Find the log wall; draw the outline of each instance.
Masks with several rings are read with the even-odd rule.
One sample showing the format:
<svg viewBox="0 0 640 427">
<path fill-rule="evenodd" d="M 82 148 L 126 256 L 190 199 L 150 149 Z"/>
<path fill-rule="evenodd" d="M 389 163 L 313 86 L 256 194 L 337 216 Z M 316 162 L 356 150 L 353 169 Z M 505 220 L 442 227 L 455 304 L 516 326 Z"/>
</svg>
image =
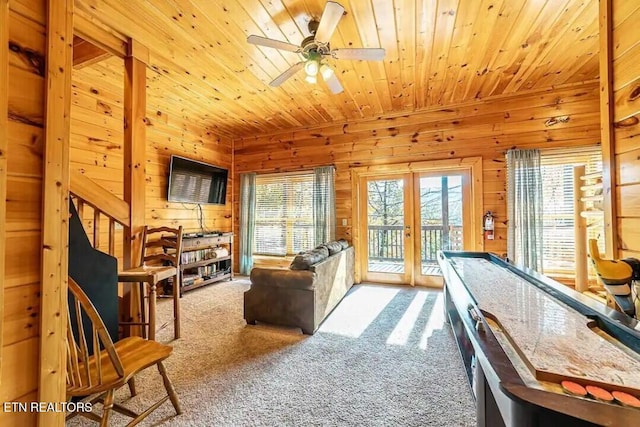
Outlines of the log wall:
<svg viewBox="0 0 640 427">
<path fill-rule="evenodd" d="M 124 61 L 114 57 L 113 62 L 121 68 L 120 73 L 99 72 L 91 66 L 74 70 L 72 77 L 71 140 L 70 154 L 71 169 L 79 171 L 115 195 L 122 199 L 124 187 L 123 178 L 123 111 L 124 85 L 123 81 Z M 100 232 L 99 247 L 103 252 L 108 252 L 108 238 L 109 226 L 107 217 L 103 217 L 99 227 Z M 83 214 L 83 222 L 88 236 L 93 237 L 94 219 L 92 208 L 85 207 Z M 120 266 L 122 261 L 123 240 L 122 231 L 117 229 L 116 252 Z"/>
<path fill-rule="evenodd" d="M 630 1 L 614 0 L 612 4 L 612 44 L 611 48 L 612 70 L 612 101 L 609 105 L 611 109 L 613 125 L 613 145 L 615 153 L 615 175 L 616 187 L 614 199 L 617 210 L 618 256 L 640 258 L 640 39 L 637 27 L 640 17 L 640 4 Z"/>
<path fill-rule="evenodd" d="M 235 182 L 239 182 L 239 173 L 256 172 L 260 173 L 309 169 L 316 166 L 332 164 L 336 166 L 336 192 L 337 236 L 350 239 L 356 219 L 353 214 L 350 168 L 359 166 L 479 156 L 483 157 L 484 211 L 491 210 L 497 215 L 495 241 L 485 241 L 485 250 L 501 254 L 506 253 L 506 190 L 505 153 L 508 148 L 565 147 L 598 144 L 600 137 L 598 85 L 594 82 L 560 89 L 526 93 L 515 96 L 502 97 L 400 116 L 391 116 L 349 123 L 337 123 L 322 127 L 298 129 L 280 133 L 237 139 L 234 148 Z M 235 186 L 234 206 L 235 218 L 239 218 L 239 187 Z M 549 125 L 548 120 L 566 117 L 568 121 L 557 120 L 557 124 Z M 237 220 L 234 225 L 236 234 L 240 233 Z M 347 226 L 342 226 L 343 219 L 347 220 Z"/>
<path fill-rule="evenodd" d="M 42 161 L 44 137 L 43 131 L 45 100 L 44 59 L 46 50 L 45 27 L 46 23 L 45 2 L 40 0 L 34 1 L 11 0 L 9 4 L 8 23 L 9 42 L 8 61 L 8 97 L 0 92 L 0 102 L 8 102 L 8 137 L 6 149 L 7 173 L 6 217 L 0 219 L 5 222 L 6 232 L 4 241 L 0 242 L 4 247 L 6 266 L 2 283 L 4 312 L 2 322 L 3 330 L 0 401 L 37 401 L 39 362 L 39 327 L 41 252 L 41 211 L 43 166 Z M 36 413 L 5 412 L 0 410 L 0 425 L 36 425 Z M 0 1 L 1 15 L 6 9 L 7 1 Z M 0 31 L 7 30 L 2 22 Z M 7 77 L 2 73 L 1 78 Z"/>
<path fill-rule="evenodd" d="M 8 106 L 6 158 L 6 212 L 1 219 L 5 225 L 5 236 L 2 240 L 6 264 L 2 282 L 3 302 L 3 328 L 0 401 L 37 401 L 39 361 L 39 324 L 41 256 L 44 98 L 44 58 L 46 49 L 45 2 L 12 0 L 8 10 L 8 91 L 0 93 L 0 101 Z M 187 111 L 164 94 L 159 85 L 161 76 L 149 71 L 148 83 L 146 165 L 146 222 L 151 225 L 181 224 L 188 230 L 198 230 L 197 212 L 192 205 L 166 202 L 166 189 L 170 154 L 177 154 L 232 169 L 231 139 L 214 136 L 206 126 L 191 119 Z M 71 167 L 82 172 L 120 197 L 123 193 L 123 60 L 113 58 L 105 62 L 74 71 L 72 86 L 71 132 Z M 232 188 L 230 184 L 226 206 L 203 206 L 205 225 L 210 230 L 231 230 L 231 206 Z M 0 412 L 0 425 L 36 425 L 36 413 Z M 85 224 L 90 237 L 93 231 L 92 214 L 88 208 L 85 212 Z M 102 227 L 101 249 L 107 250 L 106 220 Z M 6 1 L 0 1 L 0 7 L 6 7 Z M 120 246 L 116 253 L 123 253 Z"/>
<path fill-rule="evenodd" d="M 146 178 L 145 222 L 150 225 L 182 225 L 188 231 L 199 231 L 198 211 L 196 205 L 167 202 L 167 183 L 169 162 L 171 153 L 213 164 L 231 170 L 231 139 L 214 135 L 206 126 L 192 119 L 184 108 L 161 89 L 162 76 L 149 69 L 147 75 L 147 136 L 145 172 Z M 71 152 L 72 168 L 82 172 L 119 197 L 123 197 L 123 139 L 124 60 L 113 57 L 105 61 L 74 71 L 72 109 L 72 143 Z M 226 206 L 203 205 L 204 225 L 210 230 L 231 230 L 231 185 L 229 185 Z M 91 236 L 93 215 L 89 209 L 84 215 L 85 227 Z M 99 230 L 108 230 L 105 222 Z M 100 240 L 106 245 L 106 234 Z M 121 246 L 118 250 L 119 257 L 122 252 Z"/>
</svg>

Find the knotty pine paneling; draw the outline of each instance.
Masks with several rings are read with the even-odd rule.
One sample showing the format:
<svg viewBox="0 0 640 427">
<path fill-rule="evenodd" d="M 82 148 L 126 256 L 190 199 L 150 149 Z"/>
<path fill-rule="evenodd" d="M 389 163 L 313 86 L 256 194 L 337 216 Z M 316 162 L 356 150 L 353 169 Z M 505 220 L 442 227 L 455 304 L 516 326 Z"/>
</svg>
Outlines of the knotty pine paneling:
<svg viewBox="0 0 640 427">
<path fill-rule="evenodd" d="M 167 202 L 167 184 L 170 156 L 174 154 L 209 163 L 231 170 L 231 140 L 217 135 L 190 113 L 190 104 L 182 103 L 180 98 L 175 97 L 181 93 L 177 87 L 171 92 L 166 91 L 166 78 L 150 70 L 147 74 L 147 81 L 146 178 L 146 223 L 150 225 L 182 225 L 186 231 L 199 231 L 199 212 L 196 205 Z M 71 119 L 71 153 L 72 167 L 80 171 L 119 197 L 123 196 L 123 117 L 124 65 L 121 59 L 113 57 L 107 60 L 74 71 Z M 202 205 L 205 229 L 231 231 L 231 182 L 228 184 L 227 206 Z M 93 234 L 93 211 L 88 207 L 84 214 L 84 224 L 89 236 Z M 106 247 L 108 225 L 104 219 L 100 225 L 100 247 Z M 121 244 L 116 253 L 121 255 Z"/>
<path fill-rule="evenodd" d="M 355 222 L 352 211 L 351 167 L 479 156 L 483 158 L 484 210 L 492 210 L 497 216 L 495 241 L 485 241 L 485 249 L 500 254 L 506 253 L 506 184 L 505 153 L 508 148 L 555 148 L 598 144 L 600 137 L 598 87 L 594 84 L 572 86 L 552 91 L 543 91 L 470 103 L 399 116 L 382 116 L 376 119 L 289 130 L 285 132 L 235 139 L 234 144 L 235 181 L 239 183 L 239 174 L 246 172 L 268 173 L 310 169 L 317 166 L 333 164 L 336 168 L 336 190 L 337 236 L 350 239 Z M 236 184 L 234 199 L 235 221 L 234 228 L 238 234 L 239 203 L 239 189 Z M 545 125 L 546 120 L 559 116 L 568 116 L 570 121 L 550 126 Z M 341 225 L 343 218 L 347 220 L 347 227 Z"/>
<path fill-rule="evenodd" d="M 612 4 L 613 31 L 611 35 L 613 40 L 613 97 L 614 101 L 611 105 L 614 124 L 614 139 L 616 174 L 616 189 L 614 200 L 617 204 L 618 257 L 631 252 L 630 256 L 639 257 L 640 247 L 640 237 L 638 233 L 640 229 L 640 151 L 640 83 L 640 38 L 637 28 L 637 22 L 640 17 L 640 7 L 634 2 L 615 0 Z"/>
<path fill-rule="evenodd" d="M 72 76 L 71 123 L 71 142 L 70 151 L 71 169 L 81 172 L 118 197 L 122 198 L 124 190 L 123 175 L 123 144 L 124 140 L 123 123 L 123 101 L 124 95 L 123 70 L 124 64 L 121 59 L 114 58 L 113 60 L 119 68 L 115 71 L 104 69 L 99 70 L 89 67 L 74 70 Z M 101 216 L 98 231 L 98 245 L 94 239 L 94 211 L 90 206 L 85 206 L 82 213 L 82 222 L 88 237 L 95 247 L 109 254 L 109 219 L 105 216 Z M 117 258 L 120 266 L 123 262 L 123 232 L 117 228 L 115 239 L 115 251 L 113 255 Z"/>
<path fill-rule="evenodd" d="M 103 69 L 100 74 L 90 67 L 74 70 L 72 81 L 71 135 L 71 168 L 80 171 L 119 197 L 123 196 L 123 109 L 122 105 L 124 96 L 123 81 L 123 60 L 114 59 L 120 69 L 116 72 L 109 73 Z M 94 214 L 90 213 L 92 219 Z"/>
<path fill-rule="evenodd" d="M 346 90 L 333 96 L 322 81 L 314 85 L 304 82 L 304 72 L 298 73 L 278 88 L 269 87 L 269 82 L 301 59 L 297 54 L 247 44 L 247 35 L 254 34 L 299 45 L 308 34 L 308 21 L 321 16 L 327 0 L 222 2 L 195 0 L 148 2 L 133 1 L 77 0 L 75 14 L 133 38 L 150 49 L 150 67 L 161 75 L 164 89 L 160 94 L 189 105 L 191 115 L 222 134 L 235 138 L 322 124 L 349 122 L 392 114 L 409 113 L 487 97 L 592 80 L 598 77 L 598 2 L 578 0 L 540 2 L 520 0 L 478 1 L 441 0 L 344 1 L 345 12 L 330 40 L 332 48 L 351 47 L 384 48 L 387 53 L 384 62 L 336 60 L 328 56 L 323 60 L 333 68 Z M 616 0 L 631 13 L 634 9 L 621 0 Z"/>
<path fill-rule="evenodd" d="M 0 242 L 5 248 L 5 269 L 2 284 L 4 310 L 3 315 L 3 338 L 0 395 L 2 402 L 36 398 L 39 362 L 39 327 L 41 251 L 42 172 L 44 93 L 45 18 L 42 14 L 46 2 L 40 0 L 28 2 L 17 0 L 9 2 L 9 22 L 8 95 L 7 188 L 6 216 L 0 220 L 5 221 L 6 233 L 4 241 Z M 35 414 L 0 412 L 0 425 L 35 425 Z"/>
</svg>

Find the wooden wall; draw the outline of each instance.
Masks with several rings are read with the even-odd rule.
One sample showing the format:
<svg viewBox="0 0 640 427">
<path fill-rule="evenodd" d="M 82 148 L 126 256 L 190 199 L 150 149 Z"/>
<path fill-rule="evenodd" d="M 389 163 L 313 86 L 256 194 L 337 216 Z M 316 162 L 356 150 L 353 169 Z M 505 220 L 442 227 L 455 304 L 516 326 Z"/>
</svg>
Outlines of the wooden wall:
<svg viewBox="0 0 640 427">
<path fill-rule="evenodd" d="M 192 119 L 188 111 L 161 87 L 162 76 L 149 69 L 147 75 L 147 99 L 146 192 L 146 223 L 150 225 L 183 225 L 186 230 L 195 231 L 199 230 L 197 209 L 195 205 L 166 202 L 168 169 L 171 153 L 217 165 L 231 170 L 231 139 L 214 135 L 206 126 Z M 74 71 L 71 124 L 72 141 L 71 154 L 72 168 L 82 172 L 118 196 L 123 197 L 123 118 L 124 62 L 121 58 L 113 57 L 105 61 Z M 231 230 L 231 185 L 229 187 L 226 206 L 203 206 L 205 225 L 209 230 Z M 92 215 L 90 211 L 84 214 L 86 231 L 92 232 Z M 100 230 L 107 230 L 104 224 Z M 100 240 L 106 243 L 106 236 Z"/>
<path fill-rule="evenodd" d="M 6 235 L 4 240 L 6 268 L 2 282 L 2 289 L 4 301 L 2 361 L 0 391 L 0 401 L 37 401 L 39 361 L 39 325 L 41 253 L 41 201 L 43 168 L 44 78 L 44 58 L 46 50 L 45 29 L 45 1 L 11 0 L 9 4 L 9 64 L 7 174 L 6 218 L 0 218 L 6 224 Z M 0 410 L 0 425 L 35 425 L 36 413 L 6 413 Z M 0 7 L 6 7 L 6 1 L 0 1 Z M 0 102 L 6 101 L 0 96 Z"/>
<path fill-rule="evenodd" d="M 123 74 L 124 60 L 114 57 L 113 61 L 122 69 L 119 74 L 98 73 L 92 66 L 74 70 L 72 76 L 71 141 L 70 153 L 71 169 L 81 172 L 117 196 L 122 199 L 124 187 L 123 178 L 123 145 L 124 141 L 123 122 L 123 104 L 124 92 Z M 100 249 L 108 253 L 108 220 L 104 217 L 100 224 Z M 86 206 L 83 216 L 83 223 L 89 236 L 93 235 L 93 210 Z M 116 250 L 120 266 L 122 261 L 122 253 L 123 235 L 122 231 L 117 231 Z"/>
<path fill-rule="evenodd" d="M 233 188 L 232 183 L 232 139 L 217 134 L 190 114 L 189 106 L 185 106 L 181 101 L 182 97 L 189 97 L 177 85 L 168 91 L 166 77 L 148 69 L 147 110 L 147 144 L 146 153 L 147 157 L 146 172 L 146 223 L 159 226 L 163 224 L 182 225 L 188 231 L 199 231 L 196 206 L 192 204 L 172 203 L 167 202 L 167 181 L 169 170 L 170 155 L 175 154 L 212 164 L 229 170 L 229 175 L 226 205 L 202 205 L 205 228 L 211 231 L 230 231 L 232 227 L 231 217 Z"/>
<path fill-rule="evenodd" d="M 631 1 L 614 0 L 612 4 L 612 79 L 613 101 L 610 106 L 612 110 L 614 148 L 615 152 L 615 172 L 616 188 L 615 197 L 617 212 L 618 256 L 640 258 L 640 55 L 640 34 L 636 26 L 640 20 L 640 3 Z"/>
<path fill-rule="evenodd" d="M 1 244 L 5 250 L 5 270 L 2 278 L 3 306 L 3 331 L 0 389 L 0 401 L 37 401 L 39 361 L 39 324 L 41 255 L 44 98 L 45 93 L 44 58 L 46 50 L 45 1 L 12 0 L 9 4 L 8 23 L 8 93 L 0 92 L 0 101 L 8 106 L 6 154 L 6 216 L 0 209 L 6 232 Z M 188 113 L 165 92 L 158 89 L 159 74 L 148 72 L 148 120 L 146 154 L 146 221 L 150 224 L 183 224 L 188 231 L 198 228 L 196 213 L 192 206 L 166 202 L 166 180 L 170 154 L 178 154 L 232 169 L 231 139 L 214 136 L 206 126 L 191 119 Z M 74 71 L 72 87 L 71 136 L 71 167 L 94 179 L 118 196 L 123 194 L 122 164 L 123 122 L 123 60 L 112 58 L 108 62 Z M 227 206 L 203 207 L 206 225 L 210 229 L 231 229 L 231 203 L 232 189 L 230 185 Z M 0 411 L 0 425 L 36 425 L 36 413 L 12 413 Z M 88 232 L 92 228 L 91 217 L 86 214 Z M 0 7 L 6 7 L 6 0 L 0 0 Z M 0 180 L 5 178 L 4 172 L 0 169 Z"/>
<path fill-rule="evenodd" d="M 492 210 L 497 216 L 496 241 L 485 241 L 485 250 L 501 254 L 506 253 L 506 196 L 505 151 L 510 148 L 563 147 L 597 144 L 600 138 L 598 85 L 593 83 L 491 99 L 406 115 L 385 117 L 350 123 L 338 123 L 318 128 L 304 128 L 276 134 L 237 139 L 234 150 L 235 180 L 239 183 L 239 174 L 245 172 L 267 172 L 300 170 L 333 163 L 336 167 L 336 192 L 337 236 L 350 239 L 354 224 L 350 176 L 350 167 L 358 166 L 479 156 L 483 157 L 484 210 Z M 548 119 L 568 115 L 569 121 L 549 126 L 544 124 Z M 235 219 L 239 218 L 239 189 L 237 185 L 234 199 Z M 234 226 L 236 233 L 240 232 L 237 219 Z M 341 225 L 343 219 L 347 219 L 347 227 Z"/>
</svg>

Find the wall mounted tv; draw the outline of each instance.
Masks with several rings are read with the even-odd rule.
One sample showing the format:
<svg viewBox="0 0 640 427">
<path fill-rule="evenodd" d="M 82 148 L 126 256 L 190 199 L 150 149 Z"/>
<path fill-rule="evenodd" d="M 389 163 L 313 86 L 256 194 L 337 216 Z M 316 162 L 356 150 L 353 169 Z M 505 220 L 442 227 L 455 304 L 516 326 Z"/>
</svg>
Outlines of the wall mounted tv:
<svg viewBox="0 0 640 427">
<path fill-rule="evenodd" d="M 213 204 L 224 205 L 226 202 L 226 194 L 228 174 L 228 170 L 208 164 L 174 155 L 171 156 L 170 173 L 168 183 L 168 201 L 199 204 Z"/>
</svg>

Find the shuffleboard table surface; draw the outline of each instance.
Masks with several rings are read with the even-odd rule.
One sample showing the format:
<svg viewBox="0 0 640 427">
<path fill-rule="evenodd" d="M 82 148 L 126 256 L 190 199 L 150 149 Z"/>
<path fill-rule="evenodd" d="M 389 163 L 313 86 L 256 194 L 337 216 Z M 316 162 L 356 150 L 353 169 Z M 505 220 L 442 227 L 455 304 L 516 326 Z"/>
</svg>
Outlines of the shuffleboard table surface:
<svg viewBox="0 0 640 427">
<path fill-rule="evenodd" d="M 451 256 L 451 260 L 458 274 L 482 311 L 492 316 L 497 322 L 538 379 L 548 375 L 569 378 L 575 378 L 640 390 L 640 358 L 634 353 L 627 351 L 610 340 L 606 339 L 588 326 L 590 319 L 533 285 L 523 278 L 483 258 Z"/>
</svg>

